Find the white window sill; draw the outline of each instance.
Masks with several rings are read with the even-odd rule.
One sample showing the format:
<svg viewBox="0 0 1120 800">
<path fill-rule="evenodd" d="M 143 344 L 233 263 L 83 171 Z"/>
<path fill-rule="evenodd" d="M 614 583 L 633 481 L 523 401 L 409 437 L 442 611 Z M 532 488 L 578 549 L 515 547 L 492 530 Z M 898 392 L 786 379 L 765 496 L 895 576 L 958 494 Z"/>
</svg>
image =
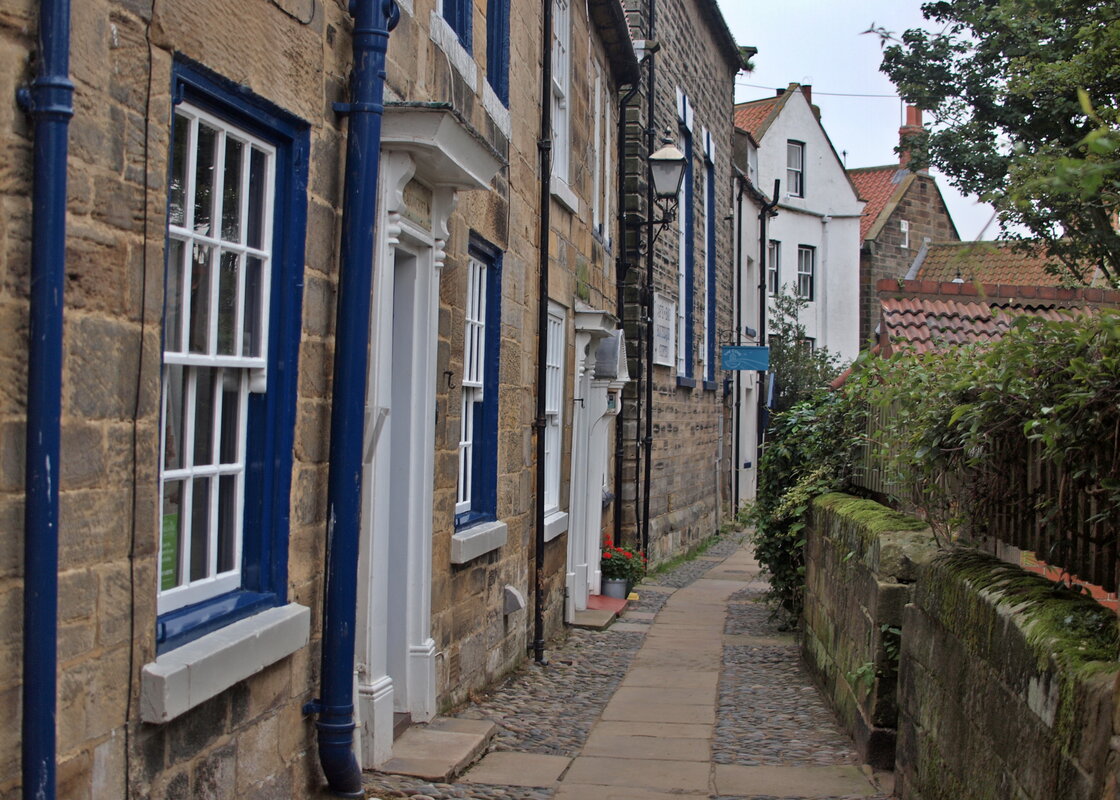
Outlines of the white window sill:
<svg viewBox="0 0 1120 800">
<path fill-rule="evenodd" d="M 309 640 L 310 609 L 295 602 L 281 607 L 272 608 L 231 624 L 162 655 L 143 667 L 141 679 L 141 720 L 151 723 L 165 723 L 305 646 Z"/>
<path fill-rule="evenodd" d="M 455 532 L 452 537 L 451 546 L 451 564 L 464 564 L 503 546 L 507 542 L 508 528 L 506 523 L 499 521 L 480 522 L 463 530 Z"/>
<path fill-rule="evenodd" d="M 496 94 L 488 81 L 483 81 L 483 106 L 499 130 L 507 139 L 511 139 L 511 118 L 509 109 L 505 106 Z"/>
<path fill-rule="evenodd" d="M 544 541 L 547 542 L 556 538 L 568 530 L 568 512 L 554 511 L 546 515 L 544 523 Z"/>
<path fill-rule="evenodd" d="M 556 200 L 573 214 L 578 214 L 580 206 L 579 199 L 565 180 L 553 175 L 550 182 L 550 188 L 552 196 Z"/>
<path fill-rule="evenodd" d="M 438 11 L 431 11 L 429 33 L 430 38 L 448 57 L 451 63 L 472 91 L 477 91 L 477 66 L 471 55 L 460 42 L 456 33 Z"/>
</svg>

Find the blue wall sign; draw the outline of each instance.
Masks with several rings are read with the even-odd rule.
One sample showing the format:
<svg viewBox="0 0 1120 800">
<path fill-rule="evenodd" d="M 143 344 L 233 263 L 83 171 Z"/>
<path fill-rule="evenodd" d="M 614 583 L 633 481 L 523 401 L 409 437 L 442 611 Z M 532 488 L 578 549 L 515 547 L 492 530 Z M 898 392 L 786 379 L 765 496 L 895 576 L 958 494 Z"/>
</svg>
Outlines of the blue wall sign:
<svg viewBox="0 0 1120 800">
<path fill-rule="evenodd" d="M 726 345 L 721 347 L 721 361 L 723 370 L 740 371 L 765 371 L 769 369 L 769 346 L 736 346 Z"/>
</svg>

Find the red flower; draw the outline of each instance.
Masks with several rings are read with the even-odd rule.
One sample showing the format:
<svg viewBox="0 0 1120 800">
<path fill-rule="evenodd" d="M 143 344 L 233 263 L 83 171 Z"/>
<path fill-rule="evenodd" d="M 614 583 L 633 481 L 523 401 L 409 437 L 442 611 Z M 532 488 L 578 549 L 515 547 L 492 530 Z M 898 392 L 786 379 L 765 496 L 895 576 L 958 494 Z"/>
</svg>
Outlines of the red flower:
<svg viewBox="0 0 1120 800">
<path fill-rule="evenodd" d="M 607 559 L 612 558 L 612 554 L 609 552 L 604 552 L 603 554 L 603 558 Z"/>
<path fill-rule="evenodd" d="M 611 537 L 607 536 L 605 540 L 605 546 L 608 547 L 612 547 L 613 543 Z"/>
<path fill-rule="evenodd" d="M 624 554 L 627 559 L 632 559 L 633 555 L 629 552 L 625 552 Z"/>
</svg>

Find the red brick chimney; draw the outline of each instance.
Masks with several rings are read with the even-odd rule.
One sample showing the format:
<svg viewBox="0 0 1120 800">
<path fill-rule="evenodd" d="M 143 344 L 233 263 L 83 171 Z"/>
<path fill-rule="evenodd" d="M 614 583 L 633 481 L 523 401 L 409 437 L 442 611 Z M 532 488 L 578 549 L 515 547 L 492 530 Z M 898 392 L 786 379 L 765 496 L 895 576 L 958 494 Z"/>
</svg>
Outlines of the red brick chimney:
<svg viewBox="0 0 1120 800">
<path fill-rule="evenodd" d="M 802 84 L 800 87 L 802 92 L 804 95 L 807 102 L 812 106 L 812 86 L 807 84 Z"/>
<path fill-rule="evenodd" d="M 922 115 L 922 110 L 916 106 L 908 104 L 906 108 L 906 117 L 905 124 L 899 128 L 900 145 L 899 158 L 900 167 L 906 167 L 910 159 L 910 153 L 906 143 L 906 138 L 923 132 Z"/>
</svg>

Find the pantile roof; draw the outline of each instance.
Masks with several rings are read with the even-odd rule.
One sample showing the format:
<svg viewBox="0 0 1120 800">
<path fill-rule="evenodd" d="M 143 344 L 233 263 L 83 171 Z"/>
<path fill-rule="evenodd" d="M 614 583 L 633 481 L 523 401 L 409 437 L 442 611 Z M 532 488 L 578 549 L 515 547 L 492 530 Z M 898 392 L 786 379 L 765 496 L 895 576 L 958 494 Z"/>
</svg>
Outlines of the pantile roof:
<svg viewBox="0 0 1120 800">
<path fill-rule="evenodd" d="M 975 282 L 1043 286 L 1061 286 L 1069 283 L 1069 277 L 1048 272 L 1045 266 L 1053 262 L 1041 247 L 1027 253 L 1013 248 L 1012 243 L 1006 242 L 980 241 L 974 242 L 933 243 L 928 246 L 917 270 L 911 277 L 921 280 L 950 281 L 959 278 L 967 283 Z"/>
<path fill-rule="evenodd" d="M 861 199 L 867 201 L 860 222 L 860 240 L 867 239 L 871 229 L 892 200 L 899 198 L 912 181 L 913 174 L 910 170 L 894 165 L 853 169 L 848 170 L 848 174 L 856 188 Z"/>
<path fill-rule="evenodd" d="M 888 279 L 878 282 L 881 310 L 879 338 L 881 351 L 888 354 L 901 344 L 921 353 L 971 343 L 989 343 L 999 340 L 1017 318 L 1024 315 L 1051 320 L 1069 319 L 1082 314 L 1091 313 L 1099 306 L 1120 307 L 1120 292 L 1100 289 L 1064 289 L 1053 287 L 990 285 L 983 286 L 931 281 L 899 281 Z"/>
<path fill-rule="evenodd" d="M 770 118 L 774 115 L 783 100 L 784 95 L 738 104 L 734 107 L 734 118 L 736 128 L 746 131 L 758 142 L 768 126 Z"/>
</svg>

